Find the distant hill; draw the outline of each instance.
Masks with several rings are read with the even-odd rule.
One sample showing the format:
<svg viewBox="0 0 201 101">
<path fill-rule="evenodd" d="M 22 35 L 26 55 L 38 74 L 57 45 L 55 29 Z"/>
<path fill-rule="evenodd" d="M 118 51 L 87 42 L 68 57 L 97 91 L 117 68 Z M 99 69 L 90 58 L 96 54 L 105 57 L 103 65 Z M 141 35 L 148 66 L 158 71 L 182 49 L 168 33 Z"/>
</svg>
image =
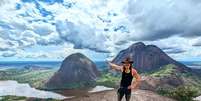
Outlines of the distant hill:
<svg viewBox="0 0 201 101">
<path fill-rule="evenodd" d="M 20 69 L 33 70 L 44 70 L 51 69 L 51 67 L 46 67 L 35 65 L 27 65 L 22 68 Z"/>
<path fill-rule="evenodd" d="M 100 75 L 99 71 L 98 71 L 96 66 L 94 62 L 93 62 L 87 57 L 80 53 L 76 53 L 69 56 L 63 60 L 63 61 L 60 68 L 48 81 L 45 85 L 45 88 L 50 89 L 61 89 L 70 88 L 87 87 L 92 86 L 95 81 Z"/>
</svg>

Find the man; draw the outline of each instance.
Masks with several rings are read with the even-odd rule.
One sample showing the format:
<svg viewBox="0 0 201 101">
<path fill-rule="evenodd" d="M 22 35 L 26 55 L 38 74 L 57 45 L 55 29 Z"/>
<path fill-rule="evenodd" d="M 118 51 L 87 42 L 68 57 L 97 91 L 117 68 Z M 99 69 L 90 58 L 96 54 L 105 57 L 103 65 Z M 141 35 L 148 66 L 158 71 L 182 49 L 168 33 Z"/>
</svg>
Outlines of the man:
<svg viewBox="0 0 201 101">
<path fill-rule="evenodd" d="M 125 95 L 126 101 L 129 101 L 131 96 L 131 90 L 136 90 L 139 85 L 141 79 L 140 76 L 134 68 L 132 68 L 133 61 L 131 61 L 131 60 L 129 57 L 127 58 L 123 61 L 122 62 L 123 66 L 117 65 L 113 63 L 109 62 L 109 64 L 111 68 L 122 72 L 122 76 L 120 84 L 120 87 L 117 92 L 118 97 L 118 101 L 121 101 L 124 95 Z M 133 78 L 133 77 L 137 80 L 132 80 Z"/>
</svg>

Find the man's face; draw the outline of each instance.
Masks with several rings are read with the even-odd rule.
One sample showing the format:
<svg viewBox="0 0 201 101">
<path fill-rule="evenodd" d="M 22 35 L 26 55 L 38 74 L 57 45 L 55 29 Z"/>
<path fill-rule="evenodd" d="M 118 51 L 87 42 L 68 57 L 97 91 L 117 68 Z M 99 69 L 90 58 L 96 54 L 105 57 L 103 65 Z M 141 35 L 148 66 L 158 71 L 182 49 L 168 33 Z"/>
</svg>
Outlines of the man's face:
<svg viewBox="0 0 201 101">
<path fill-rule="evenodd" d="M 131 64 L 129 63 L 125 63 L 124 66 L 126 69 L 130 69 L 129 68 Z"/>
</svg>

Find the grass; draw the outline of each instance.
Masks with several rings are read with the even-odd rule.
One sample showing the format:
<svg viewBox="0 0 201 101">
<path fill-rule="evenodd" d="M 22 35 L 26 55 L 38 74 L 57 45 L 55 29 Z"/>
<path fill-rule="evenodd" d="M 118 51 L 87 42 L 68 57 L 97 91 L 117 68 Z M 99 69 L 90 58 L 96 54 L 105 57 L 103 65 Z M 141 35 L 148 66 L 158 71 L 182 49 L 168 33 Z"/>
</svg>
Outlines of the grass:
<svg viewBox="0 0 201 101">
<path fill-rule="evenodd" d="M 28 99 L 26 97 L 16 96 L 2 96 L 1 98 L 0 96 L 0 101 L 26 101 Z"/>
<path fill-rule="evenodd" d="M 118 83 L 120 81 L 121 77 L 119 76 L 115 76 L 111 73 L 106 71 L 104 72 L 102 72 L 101 76 L 97 79 L 96 83 L 98 84 L 96 85 L 101 85 L 109 87 L 116 87 L 116 83 Z"/>
<path fill-rule="evenodd" d="M 88 82 L 83 81 L 82 82 L 68 83 L 69 84 L 65 83 L 67 84 L 62 84 L 62 88 L 61 85 L 58 89 L 58 86 L 54 86 L 50 87 L 46 88 L 48 87 L 43 87 L 42 89 L 53 91 L 55 90 L 70 89 L 82 89 L 86 88 L 95 87 L 96 85 L 97 84 L 93 82 L 95 81 L 86 81 Z"/>
<path fill-rule="evenodd" d="M 171 74 L 175 73 L 175 68 L 177 67 L 173 64 L 170 64 L 166 65 L 160 68 L 159 70 L 153 71 L 147 74 L 150 76 L 159 77 L 163 77 L 173 75 Z"/>
<path fill-rule="evenodd" d="M 12 96 L 8 95 L 10 96 L 0 96 L 0 101 L 26 101 L 30 98 L 28 98 L 21 96 Z M 45 99 L 33 98 L 35 99 L 31 99 L 31 101 L 62 101 L 60 100 L 53 99 L 51 98 Z"/>
</svg>

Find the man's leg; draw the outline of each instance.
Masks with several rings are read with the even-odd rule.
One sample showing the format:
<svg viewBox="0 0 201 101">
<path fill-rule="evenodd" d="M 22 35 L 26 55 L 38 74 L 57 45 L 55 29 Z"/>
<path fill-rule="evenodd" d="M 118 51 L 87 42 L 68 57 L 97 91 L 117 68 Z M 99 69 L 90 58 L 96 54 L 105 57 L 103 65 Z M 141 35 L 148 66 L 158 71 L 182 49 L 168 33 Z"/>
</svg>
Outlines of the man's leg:
<svg viewBox="0 0 201 101">
<path fill-rule="evenodd" d="M 125 96 L 126 100 L 126 101 L 130 101 L 131 95 L 131 90 L 127 89 Z"/>
<path fill-rule="evenodd" d="M 121 101 L 124 95 L 124 93 L 122 89 L 120 87 L 117 92 L 117 95 L 118 99 L 117 97 L 118 101 Z"/>
<path fill-rule="evenodd" d="M 127 94 L 125 95 L 126 101 L 130 101 L 131 95 L 132 94 Z"/>
</svg>

